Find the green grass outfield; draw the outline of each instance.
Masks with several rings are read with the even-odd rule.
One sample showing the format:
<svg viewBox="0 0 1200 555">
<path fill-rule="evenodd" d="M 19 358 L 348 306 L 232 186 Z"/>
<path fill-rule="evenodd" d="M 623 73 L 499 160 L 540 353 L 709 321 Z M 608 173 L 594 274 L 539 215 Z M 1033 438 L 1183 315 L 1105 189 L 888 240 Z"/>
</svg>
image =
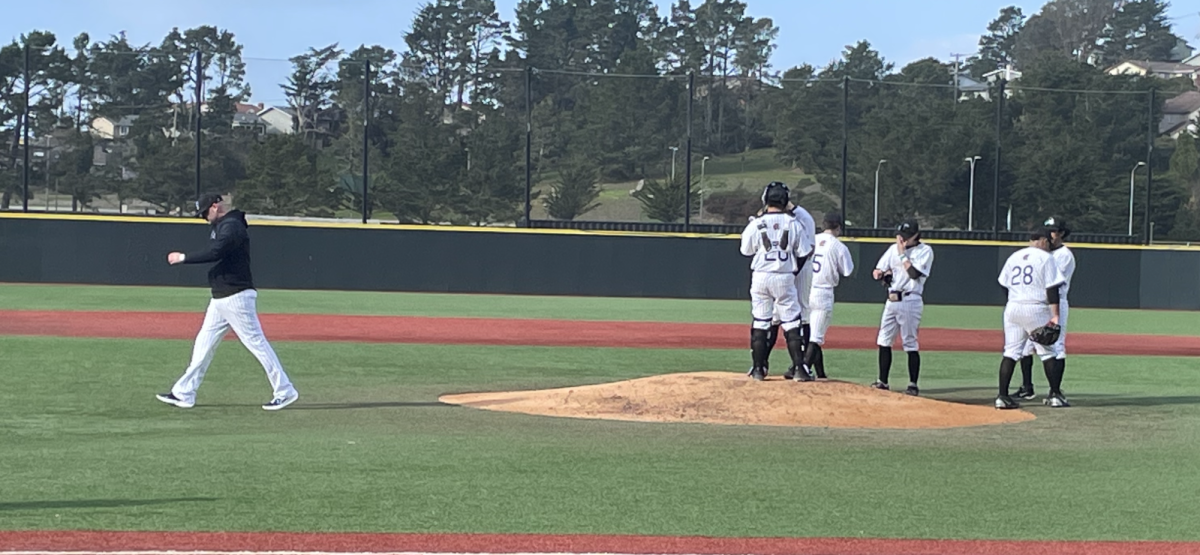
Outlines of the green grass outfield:
<svg viewBox="0 0 1200 555">
<path fill-rule="evenodd" d="M 744 370 L 746 350 L 559 348 L 277 342 L 276 348 L 302 394 L 300 402 L 276 414 L 258 408 L 270 394 L 260 368 L 239 344 L 227 341 L 218 352 L 194 410 L 176 410 L 152 399 L 177 377 L 190 354 L 191 342 L 0 336 L 0 529 L 227 530 L 665 534 L 719 536 L 827 536 L 929 538 L 1200 540 L 1195 521 L 1195 493 L 1200 490 L 1200 367 L 1193 358 L 1072 356 L 1064 388 L 1076 406 L 1062 411 L 1029 405 L 1039 419 L 1022 424 L 949 430 L 883 431 L 612 422 L 510 414 L 442 405 L 436 399 L 444 393 L 557 387 L 695 370 Z M 262 311 L 741 322 L 748 303 L 267 291 L 260 295 Z M 203 289 L 0 286 L 0 309 L 202 310 L 207 298 Z M 922 385 L 925 397 L 987 405 L 994 395 L 997 354 L 924 353 Z M 1177 312 L 1073 311 L 1087 330 L 1194 334 L 1198 322 Z M 925 325 L 989 327 L 999 318 L 995 308 L 929 307 Z M 830 372 L 836 377 L 867 384 L 874 376 L 874 352 L 828 351 Z M 879 307 L 864 306 L 838 312 L 838 323 L 875 324 Z M 898 356 L 894 374 L 904 376 L 903 358 Z M 1034 378 L 1044 393 L 1040 368 Z"/>
<path fill-rule="evenodd" d="M 750 301 L 701 301 L 677 299 L 655 299 L 477 295 L 471 294 L 379 293 L 372 292 L 261 290 L 258 301 L 261 312 L 498 318 L 534 318 L 579 320 L 726 323 L 740 323 L 749 321 Z M 75 286 L 22 284 L 0 284 L 0 310 L 204 311 L 209 296 L 206 289 L 170 287 Z M 1153 311 L 1071 308 L 1069 330 L 1081 332 L 1170 335 L 1194 335 L 1200 332 L 1200 319 L 1191 311 Z M 925 308 L 921 326 L 966 329 L 1000 329 L 1003 306 L 929 306 Z M 833 325 L 856 326 L 878 326 L 883 302 L 876 304 L 837 303 Z"/>
</svg>

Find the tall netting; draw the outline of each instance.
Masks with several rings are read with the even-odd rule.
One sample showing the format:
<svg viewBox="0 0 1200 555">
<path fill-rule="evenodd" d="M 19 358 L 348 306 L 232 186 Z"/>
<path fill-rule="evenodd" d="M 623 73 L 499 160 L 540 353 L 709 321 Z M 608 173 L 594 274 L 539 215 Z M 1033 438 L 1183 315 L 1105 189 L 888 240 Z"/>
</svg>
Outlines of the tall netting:
<svg viewBox="0 0 1200 555">
<path fill-rule="evenodd" d="M 1115 79 L 1113 90 L 1093 91 L 1050 90 L 1012 85 L 1005 118 L 1011 129 L 1003 146 L 1001 208 L 1007 215 L 1010 211 L 1013 230 L 1022 230 L 1050 214 L 1071 214 L 1074 228 L 1092 233 L 1142 236 L 1146 220 L 1146 167 L 1149 108 L 1148 94 L 1143 90 L 1122 90 Z M 1173 187 L 1169 180 L 1158 179 L 1150 200 L 1154 223 L 1159 232 L 1169 233 L 1178 206 L 1185 200 L 1186 192 Z"/>
<path fill-rule="evenodd" d="M 533 185 L 538 197 L 533 206 L 533 219 L 633 222 L 642 221 L 683 222 L 685 205 L 687 78 L 682 75 L 640 75 L 536 71 L 532 73 L 533 127 Z"/>
</svg>

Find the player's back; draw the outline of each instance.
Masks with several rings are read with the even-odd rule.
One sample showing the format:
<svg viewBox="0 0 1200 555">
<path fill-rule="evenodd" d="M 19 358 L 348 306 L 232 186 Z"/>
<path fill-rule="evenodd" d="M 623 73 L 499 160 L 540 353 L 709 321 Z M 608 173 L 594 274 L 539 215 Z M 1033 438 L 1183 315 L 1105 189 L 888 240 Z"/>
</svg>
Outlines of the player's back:
<svg viewBox="0 0 1200 555">
<path fill-rule="evenodd" d="M 845 245 L 835 236 L 826 231 L 816 236 L 813 259 L 813 286 L 832 288 L 838 285 L 842 276 L 850 274 L 853 270 L 853 262 Z"/>
<path fill-rule="evenodd" d="M 1034 304 L 1047 302 L 1046 289 L 1060 284 L 1064 281 L 1055 263 L 1054 258 L 1049 252 L 1035 247 L 1027 247 L 1016 252 L 1008 258 L 998 278 L 998 282 L 1008 289 L 1008 302 Z"/>
<path fill-rule="evenodd" d="M 1075 258 L 1072 251 L 1065 245 L 1051 251 L 1053 257 L 1056 265 L 1062 274 L 1065 281 L 1061 289 L 1061 295 L 1065 298 L 1070 287 L 1075 269 Z"/>
<path fill-rule="evenodd" d="M 750 222 L 742 233 L 741 253 L 746 256 L 753 256 L 751 263 L 752 270 L 758 272 L 785 273 L 794 273 L 799 269 L 797 257 L 807 255 L 806 249 L 803 245 L 806 236 L 803 227 L 789 214 L 781 212 L 769 212 Z"/>
</svg>

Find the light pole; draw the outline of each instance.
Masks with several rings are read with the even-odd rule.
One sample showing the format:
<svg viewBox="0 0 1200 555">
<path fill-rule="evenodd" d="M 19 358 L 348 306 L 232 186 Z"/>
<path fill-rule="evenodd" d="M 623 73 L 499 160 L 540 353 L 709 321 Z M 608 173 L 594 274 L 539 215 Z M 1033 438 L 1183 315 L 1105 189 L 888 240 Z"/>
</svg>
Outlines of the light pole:
<svg viewBox="0 0 1200 555">
<path fill-rule="evenodd" d="M 874 208 L 874 213 L 873 228 L 878 228 L 879 226 L 878 218 L 879 196 L 879 175 L 882 164 L 886 163 L 887 159 L 882 159 L 878 162 L 875 174 Z"/>
<path fill-rule="evenodd" d="M 703 156 L 701 163 L 701 172 L 699 188 L 700 187 L 699 193 L 701 194 L 700 200 L 700 204 L 699 219 L 702 220 L 703 218 L 703 200 L 705 168 L 705 163 L 711 156 Z"/>
<path fill-rule="evenodd" d="M 676 154 L 679 149 L 679 146 L 668 147 L 672 150 L 672 162 L 671 177 L 671 181 L 674 182 L 675 178 Z"/>
<path fill-rule="evenodd" d="M 1133 218 L 1134 183 L 1135 175 L 1138 168 L 1146 165 L 1145 161 L 1139 161 L 1131 171 L 1130 178 L 1129 209 L 1128 235 L 1132 236 Z"/>
<path fill-rule="evenodd" d="M 975 166 L 977 161 L 982 158 L 979 156 L 965 158 L 964 160 L 970 163 L 970 175 L 968 219 L 968 231 L 973 230 L 973 200 L 974 184 Z"/>
</svg>

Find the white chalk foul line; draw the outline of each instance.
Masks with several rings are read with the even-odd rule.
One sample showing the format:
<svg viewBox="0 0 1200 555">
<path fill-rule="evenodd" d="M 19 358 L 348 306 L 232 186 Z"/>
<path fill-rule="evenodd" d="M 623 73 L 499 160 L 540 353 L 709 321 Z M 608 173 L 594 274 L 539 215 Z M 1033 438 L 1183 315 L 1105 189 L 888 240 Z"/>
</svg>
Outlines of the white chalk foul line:
<svg viewBox="0 0 1200 555">
<path fill-rule="evenodd" d="M 617 553 L 559 552 L 505 553 L 501 554 L 485 552 L 431 552 L 409 551 L 259 551 L 237 550 L 222 551 L 214 550 L 122 550 L 100 551 L 86 550 L 64 551 L 0 551 L 0 555 L 634 555 Z"/>
</svg>

